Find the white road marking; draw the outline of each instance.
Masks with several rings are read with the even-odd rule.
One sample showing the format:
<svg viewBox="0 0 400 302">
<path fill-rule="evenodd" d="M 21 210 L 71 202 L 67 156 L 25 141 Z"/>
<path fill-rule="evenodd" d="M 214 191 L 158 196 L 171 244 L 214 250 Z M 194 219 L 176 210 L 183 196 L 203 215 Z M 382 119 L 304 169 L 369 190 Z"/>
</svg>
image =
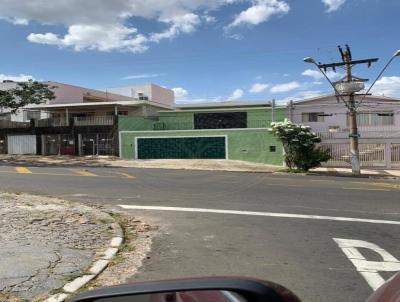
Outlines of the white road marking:
<svg viewBox="0 0 400 302">
<path fill-rule="evenodd" d="M 120 205 L 118 206 L 125 209 L 140 210 L 170 211 L 183 212 L 212 213 L 219 214 L 245 215 L 252 216 L 274 217 L 285 218 L 304 219 L 325 220 L 332 221 L 355 222 L 378 224 L 400 225 L 400 221 L 367 219 L 346 217 L 324 216 L 317 215 L 295 214 L 285 213 L 263 212 L 246 211 L 228 210 L 215 209 L 197 208 L 173 207 L 153 206 L 127 205 Z"/>
<path fill-rule="evenodd" d="M 393 256 L 385 250 L 381 248 L 377 245 L 369 242 L 358 240 L 343 239 L 337 238 L 332 238 L 338 245 L 353 264 L 357 270 L 362 275 L 369 285 L 374 291 L 382 285 L 385 281 L 378 272 L 380 271 L 395 272 L 400 271 L 400 261 Z M 371 250 L 378 254 L 382 257 L 383 261 L 369 261 L 360 253 L 359 248 L 362 248 Z"/>
</svg>

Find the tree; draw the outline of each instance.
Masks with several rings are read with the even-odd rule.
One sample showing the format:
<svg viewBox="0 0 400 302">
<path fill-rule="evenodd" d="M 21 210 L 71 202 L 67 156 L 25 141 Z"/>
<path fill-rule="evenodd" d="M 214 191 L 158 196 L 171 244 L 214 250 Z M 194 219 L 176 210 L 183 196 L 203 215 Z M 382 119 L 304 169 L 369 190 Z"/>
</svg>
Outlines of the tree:
<svg viewBox="0 0 400 302">
<path fill-rule="evenodd" d="M 55 99 L 55 95 L 52 89 L 56 86 L 50 86 L 46 84 L 31 80 L 25 82 L 19 82 L 16 87 L 11 89 L 5 90 L 0 90 L 0 108 L 8 109 L 14 114 L 18 109 L 31 104 L 38 104 Z"/>
<path fill-rule="evenodd" d="M 283 122 L 271 123 L 272 128 L 267 129 L 282 142 L 285 152 L 285 162 L 288 168 L 301 170 L 303 171 L 307 171 L 312 168 L 320 166 L 322 162 L 326 162 L 330 159 L 329 150 L 323 150 L 316 145 L 321 142 L 321 139 L 313 132 L 309 126 L 305 126 L 300 124 L 296 124 L 286 120 Z"/>
</svg>

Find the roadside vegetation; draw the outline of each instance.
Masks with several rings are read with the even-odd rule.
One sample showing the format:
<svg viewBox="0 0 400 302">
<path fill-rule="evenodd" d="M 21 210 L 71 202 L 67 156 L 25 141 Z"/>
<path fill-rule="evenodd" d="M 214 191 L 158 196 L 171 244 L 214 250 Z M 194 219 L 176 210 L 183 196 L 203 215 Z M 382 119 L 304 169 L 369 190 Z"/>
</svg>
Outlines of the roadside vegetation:
<svg viewBox="0 0 400 302">
<path fill-rule="evenodd" d="M 57 87 L 50 87 L 49 85 L 35 81 L 30 80 L 26 82 L 21 82 L 17 83 L 16 87 L 6 90 L 0 90 L 0 108 L 8 109 L 14 114 L 18 109 L 28 105 L 35 104 L 39 104 L 55 99 L 55 95 L 52 89 Z"/>
<path fill-rule="evenodd" d="M 327 162 L 330 158 L 329 152 L 326 150 L 322 150 L 318 145 L 322 140 L 313 132 L 309 126 L 305 126 L 300 124 L 296 124 L 286 120 L 283 122 L 271 123 L 271 128 L 268 129 L 283 145 L 285 153 L 284 159 L 287 167 L 286 172 L 306 172 L 311 169 L 320 166 L 323 162 Z"/>
</svg>

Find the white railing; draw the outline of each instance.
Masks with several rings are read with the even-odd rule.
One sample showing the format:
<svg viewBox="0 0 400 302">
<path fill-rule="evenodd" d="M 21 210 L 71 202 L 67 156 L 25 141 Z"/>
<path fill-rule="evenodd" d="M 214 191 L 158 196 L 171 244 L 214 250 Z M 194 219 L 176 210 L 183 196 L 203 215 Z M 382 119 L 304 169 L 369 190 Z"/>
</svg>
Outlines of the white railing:
<svg viewBox="0 0 400 302">
<path fill-rule="evenodd" d="M 385 167 L 385 144 L 359 144 L 360 160 L 362 167 Z M 321 148 L 325 150 L 329 150 L 331 158 L 329 162 L 325 163 L 324 166 L 350 166 L 350 149 L 349 144 L 337 143 L 332 143 L 330 144 L 321 144 Z"/>
<path fill-rule="evenodd" d="M 77 126 L 86 126 L 105 125 L 113 125 L 114 123 L 114 116 L 89 116 L 87 117 L 74 117 L 74 125 Z"/>
<path fill-rule="evenodd" d="M 400 144 L 391 144 L 391 163 L 392 167 L 400 168 Z"/>
</svg>

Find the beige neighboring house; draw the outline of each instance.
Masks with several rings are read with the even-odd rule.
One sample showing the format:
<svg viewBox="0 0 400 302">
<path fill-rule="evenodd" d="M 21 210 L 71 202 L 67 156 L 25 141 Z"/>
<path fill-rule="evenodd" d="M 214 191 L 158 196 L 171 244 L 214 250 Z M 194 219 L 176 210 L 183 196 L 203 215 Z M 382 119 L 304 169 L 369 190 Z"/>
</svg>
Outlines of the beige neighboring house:
<svg viewBox="0 0 400 302">
<path fill-rule="evenodd" d="M 158 110 L 166 110 L 171 109 L 175 101 L 173 91 L 153 84 L 138 86 L 133 86 L 136 92 L 130 96 L 116 93 L 119 88 L 108 89 L 104 91 L 91 89 L 55 82 L 45 82 L 50 86 L 55 86 L 56 98 L 46 104 L 35 106 L 35 108 L 47 113 L 51 119 L 58 119 L 62 122 L 68 123 L 71 118 L 76 122 L 82 124 L 90 124 L 110 121 L 114 115 L 121 115 L 151 117 L 158 115 Z M 157 93 L 152 92 L 156 89 Z"/>
<path fill-rule="evenodd" d="M 175 101 L 173 91 L 154 84 L 99 90 L 91 89 L 57 82 L 50 81 L 44 82 L 54 89 L 55 99 L 39 105 L 30 105 L 20 109 L 15 113 L 11 113 L 6 108 L 0 114 L 0 153 L 19 154 L 31 154 L 54 155 L 60 154 L 79 155 L 118 155 L 118 117 L 122 115 L 142 117 L 146 119 L 153 119 L 157 117 L 160 110 L 171 110 Z M 0 90 L 15 88 L 18 83 L 7 81 L 0 84 Z"/>
<path fill-rule="evenodd" d="M 360 136 L 360 155 L 362 167 L 400 168 L 400 99 L 381 96 L 367 96 L 359 107 L 357 117 Z M 296 123 L 301 123 L 309 126 L 322 138 L 322 146 L 331 150 L 332 160 L 326 165 L 335 166 L 350 166 L 349 159 L 349 135 L 350 133 L 347 109 L 342 102 L 338 103 L 337 98 L 333 95 L 327 95 L 310 99 L 289 103 L 288 108 L 289 119 Z"/>
</svg>

